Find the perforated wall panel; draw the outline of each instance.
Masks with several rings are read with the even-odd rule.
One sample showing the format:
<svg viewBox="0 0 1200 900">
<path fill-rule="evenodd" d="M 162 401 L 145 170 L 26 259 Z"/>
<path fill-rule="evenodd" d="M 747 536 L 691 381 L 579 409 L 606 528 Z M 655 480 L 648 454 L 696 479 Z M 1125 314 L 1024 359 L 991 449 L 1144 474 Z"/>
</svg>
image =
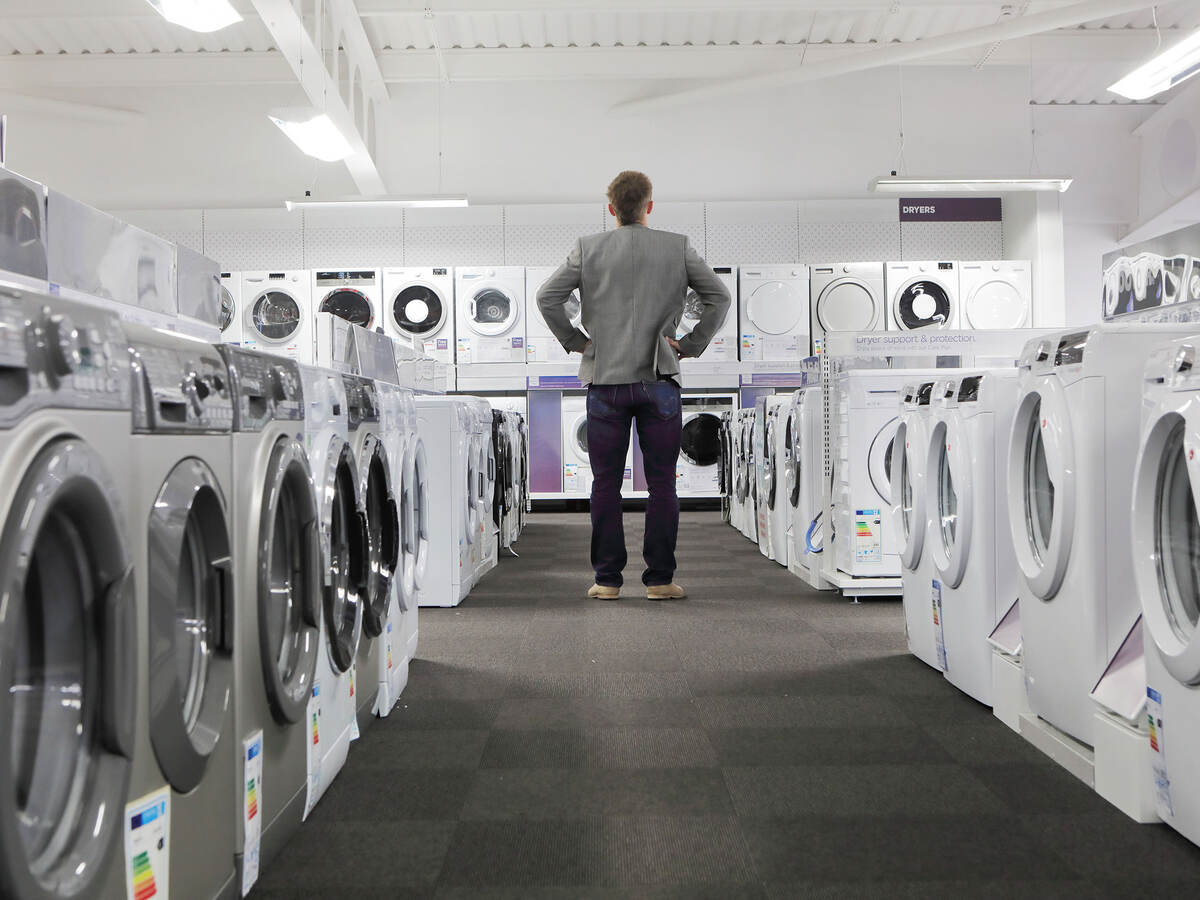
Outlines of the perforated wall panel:
<svg viewBox="0 0 1200 900">
<path fill-rule="evenodd" d="M 1004 259 L 1002 222 L 972 222 L 950 223 L 906 222 L 901 225 L 901 256 L 892 258 L 912 260 L 934 259 L 967 260 Z"/>
<path fill-rule="evenodd" d="M 298 227 L 294 230 L 281 230 L 225 231 L 205 230 L 204 254 L 219 263 L 222 271 L 285 270 L 305 269 L 303 243 L 301 231 Z"/>
<path fill-rule="evenodd" d="M 304 254 L 307 267 L 330 266 L 369 266 L 375 268 L 405 265 L 405 229 L 400 225 L 380 227 L 363 226 L 306 228 L 304 236 Z"/>
<path fill-rule="evenodd" d="M 503 225 L 476 224 L 459 226 L 455 225 L 407 226 L 404 234 L 405 257 L 404 264 L 409 266 L 447 265 L 452 266 L 479 265 L 505 265 Z"/>
<path fill-rule="evenodd" d="M 203 230 L 189 230 L 185 231 L 171 230 L 161 230 L 154 233 L 164 239 L 199 253 L 203 253 L 204 235 Z"/>
<path fill-rule="evenodd" d="M 899 222 L 803 223 L 799 224 L 799 261 L 807 263 L 836 261 L 885 260 L 899 259 L 901 250 L 901 236 Z"/>
<path fill-rule="evenodd" d="M 564 261 L 579 237 L 600 232 L 603 226 L 602 220 L 598 219 L 589 223 L 528 225 L 524 224 L 517 225 L 507 224 L 505 230 L 505 264 L 510 265 L 539 266 L 558 266 Z"/>
<path fill-rule="evenodd" d="M 790 263 L 797 262 L 797 225 L 793 223 L 724 224 L 708 224 L 705 257 L 712 264 L 738 264 L 742 261 L 754 260 Z"/>
</svg>

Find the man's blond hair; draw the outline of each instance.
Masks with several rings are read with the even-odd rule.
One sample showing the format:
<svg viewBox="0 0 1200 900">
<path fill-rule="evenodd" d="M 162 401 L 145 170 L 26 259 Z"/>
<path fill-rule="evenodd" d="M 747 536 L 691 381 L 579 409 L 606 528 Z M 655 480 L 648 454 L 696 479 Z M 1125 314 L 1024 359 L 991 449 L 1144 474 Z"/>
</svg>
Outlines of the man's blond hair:
<svg viewBox="0 0 1200 900">
<path fill-rule="evenodd" d="M 652 197 L 652 185 L 650 179 L 642 172 L 627 170 L 618 174 L 608 186 L 607 197 L 615 212 L 620 225 L 635 223 L 641 219 Z"/>
</svg>

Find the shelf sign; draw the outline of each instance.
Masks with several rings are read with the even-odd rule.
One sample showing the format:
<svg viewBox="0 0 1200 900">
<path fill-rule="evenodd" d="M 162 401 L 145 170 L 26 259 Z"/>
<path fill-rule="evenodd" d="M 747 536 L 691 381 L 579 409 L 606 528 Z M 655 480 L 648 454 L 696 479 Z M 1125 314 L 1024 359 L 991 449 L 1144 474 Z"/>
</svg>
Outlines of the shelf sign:
<svg viewBox="0 0 1200 900">
<path fill-rule="evenodd" d="M 900 198 L 899 203 L 899 222 L 1002 222 L 1002 202 L 1000 197 L 924 197 L 922 198 Z"/>
</svg>

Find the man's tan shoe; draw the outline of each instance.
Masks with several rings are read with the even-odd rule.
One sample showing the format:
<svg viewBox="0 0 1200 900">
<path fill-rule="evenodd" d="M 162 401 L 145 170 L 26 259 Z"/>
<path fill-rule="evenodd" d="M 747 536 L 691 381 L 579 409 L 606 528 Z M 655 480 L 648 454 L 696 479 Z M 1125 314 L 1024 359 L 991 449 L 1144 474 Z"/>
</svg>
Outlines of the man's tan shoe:
<svg viewBox="0 0 1200 900">
<path fill-rule="evenodd" d="M 619 587 L 594 584 L 589 589 L 587 593 L 588 597 L 593 599 L 614 600 L 619 599 Z"/>
<path fill-rule="evenodd" d="M 672 583 L 665 585 L 655 585 L 647 586 L 647 598 L 651 600 L 671 600 L 682 599 L 686 597 L 686 592 L 682 587 L 677 584 Z"/>
</svg>

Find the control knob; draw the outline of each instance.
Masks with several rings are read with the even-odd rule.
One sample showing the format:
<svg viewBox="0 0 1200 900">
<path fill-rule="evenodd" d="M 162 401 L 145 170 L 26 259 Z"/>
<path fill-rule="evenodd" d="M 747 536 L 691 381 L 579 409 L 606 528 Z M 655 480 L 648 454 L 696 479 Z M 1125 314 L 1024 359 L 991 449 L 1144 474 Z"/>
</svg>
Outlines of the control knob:
<svg viewBox="0 0 1200 900">
<path fill-rule="evenodd" d="M 48 367 L 55 376 L 61 377 L 73 373 L 82 363 L 79 334 L 67 315 L 47 313 L 42 319 L 40 327 L 43 337 Z"/>
</svg>

